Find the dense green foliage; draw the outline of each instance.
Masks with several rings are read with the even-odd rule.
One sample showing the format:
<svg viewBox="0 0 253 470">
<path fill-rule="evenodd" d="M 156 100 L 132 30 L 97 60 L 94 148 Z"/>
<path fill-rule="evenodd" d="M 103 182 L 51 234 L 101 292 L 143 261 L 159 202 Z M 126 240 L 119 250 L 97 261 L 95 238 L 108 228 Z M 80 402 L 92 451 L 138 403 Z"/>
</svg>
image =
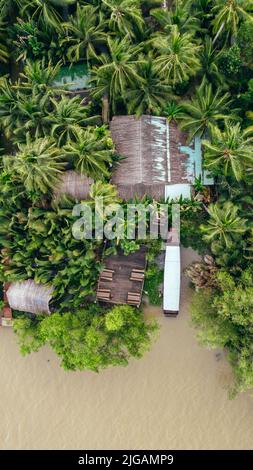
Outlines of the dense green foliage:
<svg viewBox="0 0 253 470">
<path fill-rule="evenodd" d="M 151 305 L 161 305 L 162 303 L 162 298 L 161 291 L 160 291 L 163 280 L 163 270 L 159 269 L 155 264 L 152 264 L 146 272 L 144 288 L 144 292 L 148 294 L 149 301 Z"/>
<path fill-rule="evenodd" d="M 90 205 L 94 206 L 96 197 L 100 196 L 105 206 L 118 201 L 126 214 L 126 201 L 121 201 L 110 179 L 115 165 L 120 164 L 107 126 L 101 124 L 102 104 L 108 103 L 110 117 L 114 114 L 149 114 L 166 116 L 188 133 L 189 144 L 194 136 L 202 137 L 204 164 L 217 184 L 212 192 L 198 178 L 195 182 L 193 199 L 181 201 L 181 242 L 203 254 L 210 253 L 214 259 L 216 277 L 210 284 L 210 289 L 197 292 L 193 305 L 193 319 L 205 344 L 225 347 L 235 373 L 237 391 L 253 386 L 252 353 L 252 228 L 253 200 L 252 196 L 253 152 L 253 5 L 251 0 L 174 0 L 169 2 L 136 0 L 42 0 L 0 0 L 0 127 L 1 137 L 0 189 L 2 281 L 30 278 L 53 285 L 52 316 L 46 318 L 16 313 L 15 327 L 23 352 L 35 350 L 47 342 L 56 351 L 66 369 L 99 369 L 109 365 L 126 364 L 130 356 L 139 357 L 148 348 L 153 327 L 145 323 L 141 314 L 129 307 L 116 307 L 110 310 L 101 310 L 93 303 L 96 283 L 101 268 L 102 254 L 115 253 L 120 247 L 126 255 L 137 251 L 142 241 L 126 239 L 126 224 L 122 217 L 121 225 L 124 238 L 117 237 L 104 249 L 102 240 L 75 240 L 71 235 L 73 198 L 65 197 L 56 200 L 54 192 L 65 170 L 74 170 L 95 180 L 90 190 Z M 90 82 L 89 99 L 70 96 L 66 87 L 56 89 L 54 82 L 63 64 L 74 64 L 79 61 L 89 68 Z M 159 286 L 162 275 L 152 257 L 154 247 L 148 238 L 149 262 L 145 287 L 152 303 L 160 303 Z M 147 196 L 141 201 L 146 207 L 154 201 Z M 169 203 L 168 210 L 170 220 L 172 207 Z"/>
<path fill-rule="evenodd" d="M 34 207 L 13 214 L 9 226 L 10 230 L 8 235 L 5 235 L 4 227 L 2 227 L 4 237 L 1 244 L 8 250 L 9 263 L 4 272 L 4 278 L 9 281 L 32 278 L 37 282 L 53 285 L 54 291 L 53 308 L 62 311 L 80 306 L 88 295 L 94 295 L 94 288 L 101 265 L 98 258 L 101 242 L 92 242 L 88 240 L 77 241 L 72 234 L 72 224 L 75 219 L 72 215 L 72 209 L 47 210 Z"/>
<path fill-rule="evenodd" d="M 199 328 L 201 328 L 199 335 L 200 341 L 209 347 L 225 347 L 228 352 L 228 357 L 234 371 L 236 380 L 233 392 L 240 391 L 253 387 L 253 372 L 252 351 L 253 330 L 252 326 L 253 320 L 253 277 L 252 266 L 240 274 L 235 277 L 225 271 L 221 271 L 218 275 L 218 288 L 212 291 L 204 289 L 196 293 L 191 307 L 193 323 Z"/>
<path fill-rule="evenodd" d="M 89 369 L 96 372 L 109 366 L 126 366 L 130 357 L 140 358 L 150 346 L 150 338 L 157 330 L 157 323 L 144 321 L 143 314 L 130 306 L 117 306 L 108 311 L 104 311 L 91 303 L 90 307 L 75 310 L 75 314 L 67 311 L 63 316 L 56 313 L 42 320 L 39 319 L 35 322 L 27 318 L 21 318 L 15 321 L 14 328 L 18 336 L 23 354 L 33 351 L 37 351 L 43 344 L 48 343 L 61 359 L 61 365 L 67 370 L 82 370 Z"/>
</svg>

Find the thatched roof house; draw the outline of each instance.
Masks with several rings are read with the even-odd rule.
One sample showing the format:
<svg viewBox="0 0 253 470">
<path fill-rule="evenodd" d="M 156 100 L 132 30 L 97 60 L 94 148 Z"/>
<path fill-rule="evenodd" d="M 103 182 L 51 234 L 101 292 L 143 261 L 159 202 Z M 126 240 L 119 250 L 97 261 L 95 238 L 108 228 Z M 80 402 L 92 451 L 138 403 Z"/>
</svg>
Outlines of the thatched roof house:
<svg viewBox="0 0 253 470">
<path fill-rule="evenodd" d="M 89 198 L 90 187 L 93 182 L 93 180 L 84 175 L 82 175 L 74 171 L 71 170 L 64 172 L 59 181 L 59 185 L 55 189 L 54 195 L 57 199 L 61 195 L 66 194 L 73 197 L 75 199 L 80 200 L 84 200 Z"/>
<path fill-rule="evenodd" d="M 11 309 L 36 314 L 45 313 L 50 314 L 49 304 L 52 297 L 53 291 L 53 287 L 35 283 L 33 280 L 25 280 L 27 281 L 15 282 L 11 283 L 6 293 L 8 303 Z"/>
<path fill-rule="evenodd" d="M 126 200 L 136 196 L 141 197 L 147 194 L 157 199 L 164 197 L 176 197 L 181 195 L 190 196 L 191 186 L 197 176 L 202 176 L 203 184 L 212 184 L 212 180 L 208 179 L 202 168 L 201 149 L 201 141 L 196 138 L 194 144 L 189 146 L 186 142 L 186 135 L 181 132 L 175 123 L 169 123 L 167 118 L 143 115 L 139 118 L 132 116 L 114 116 L 110 124 L 111 134 L 119 154 L 126 158 L 121 161 L 111 181 L 118 186 L 119 195 Z"/>
</svg>

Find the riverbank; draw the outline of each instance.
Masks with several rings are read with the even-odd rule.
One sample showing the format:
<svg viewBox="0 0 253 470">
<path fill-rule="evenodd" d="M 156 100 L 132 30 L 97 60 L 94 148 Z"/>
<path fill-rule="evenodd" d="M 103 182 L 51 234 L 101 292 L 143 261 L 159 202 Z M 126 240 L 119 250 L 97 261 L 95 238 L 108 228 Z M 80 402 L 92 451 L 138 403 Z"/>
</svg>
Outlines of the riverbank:
<svg viewBox="0 0 253 470">
<path fill-rule="evenodd" d="M 0 449 L 7 449 L 167 449 L 236 449 L 251 449 L 253 444 L 253 398 L 244 393 L 232 401 L 228 400 L 227 391 L 232 379 L 230 369 L 221 351 L 206 351 L 197 344 L 194 331 L 189 325 L 188 308 L 192 292 L 185 277 L 183 283 L 180 315 L 175 319 L 163 318 L 160 308 L 147 308 L 147 315 L 156 315 L 161 325 L 160 337 L 141 361 L 134 361 L 126 368 L 112 368 L 97 375 L 89 372 L 79 373 L 67 373 L 59 368 L 56 356 L 46 348 L 25 358 L 20 356 L 13 331 L 7 328 L 0 329 L 0 371 L 1 379 L 0 426 Z M 197 257 L 192 250 L 182 249 L 183 266 L 188 264 Z"/>
</svg>

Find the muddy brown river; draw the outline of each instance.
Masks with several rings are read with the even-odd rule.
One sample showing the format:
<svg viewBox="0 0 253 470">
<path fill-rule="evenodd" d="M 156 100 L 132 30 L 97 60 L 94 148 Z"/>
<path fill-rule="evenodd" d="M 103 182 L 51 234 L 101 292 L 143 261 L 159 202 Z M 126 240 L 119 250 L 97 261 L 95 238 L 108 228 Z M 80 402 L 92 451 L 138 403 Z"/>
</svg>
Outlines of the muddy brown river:
<svg viewBox="0 0 253 470">
<path fill-rule="evenodd" d="M 242 394 L 232 401 L 228 400 L 227 391 L 232 379 L 230 369 L 222 352 L 206 350 L 198 345 L 194 331 L 189 325 L 188 306 L 192 293 L 185 278 L 183 282 L 181 311 L 177 319 L 167 319 L 163 317 L 160 309 L 148 308 L 146 314 L 156 316 L 161 324 L 159 339 L 141 361 L 133 360 L 127 368 L 112 368 L 99 374 L 89 372 L 77 373 L 68 373 L 59 368 L 57 357 L 47 348 L 24 358 L 20 356 L 13 331 L 7 328 L 0 329 L 0 371 L 1 389 L 0 412 L 0 449 L 7 449 L 183 449 L 251 449 L 253 445 L 253 397 L 248 393 Z M 188 264 L 195 256 L 191 250 L 182 250 L 183 265 Z"/>
</svg>

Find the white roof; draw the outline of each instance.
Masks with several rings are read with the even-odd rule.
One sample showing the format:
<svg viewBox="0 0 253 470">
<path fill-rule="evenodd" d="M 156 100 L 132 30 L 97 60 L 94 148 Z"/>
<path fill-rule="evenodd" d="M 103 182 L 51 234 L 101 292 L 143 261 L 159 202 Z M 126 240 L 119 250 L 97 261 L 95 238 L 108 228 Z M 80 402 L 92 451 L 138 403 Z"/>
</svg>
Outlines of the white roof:
<svg viewBox="0 0 253 470">
<path fill-rule="evenodd" d="M 164 273 L 164 284 L 163 303 L 163 307 L 164 311 L 179 311 L 180 297 L 180 279 L 181 275 L 180 256 L 180 246 L 166 246 L 165 266 Z"/>
<path fill-rule="evenodd" d="M 166 185 L 165 188 L 165 199 L 171 199 L 175 200 L 180 198 L 181 195 L 184 198 L 190 199 L 191 197 L 191 185 L 189 184 L 173 184 L 171 185 Z"/>
</svg>

